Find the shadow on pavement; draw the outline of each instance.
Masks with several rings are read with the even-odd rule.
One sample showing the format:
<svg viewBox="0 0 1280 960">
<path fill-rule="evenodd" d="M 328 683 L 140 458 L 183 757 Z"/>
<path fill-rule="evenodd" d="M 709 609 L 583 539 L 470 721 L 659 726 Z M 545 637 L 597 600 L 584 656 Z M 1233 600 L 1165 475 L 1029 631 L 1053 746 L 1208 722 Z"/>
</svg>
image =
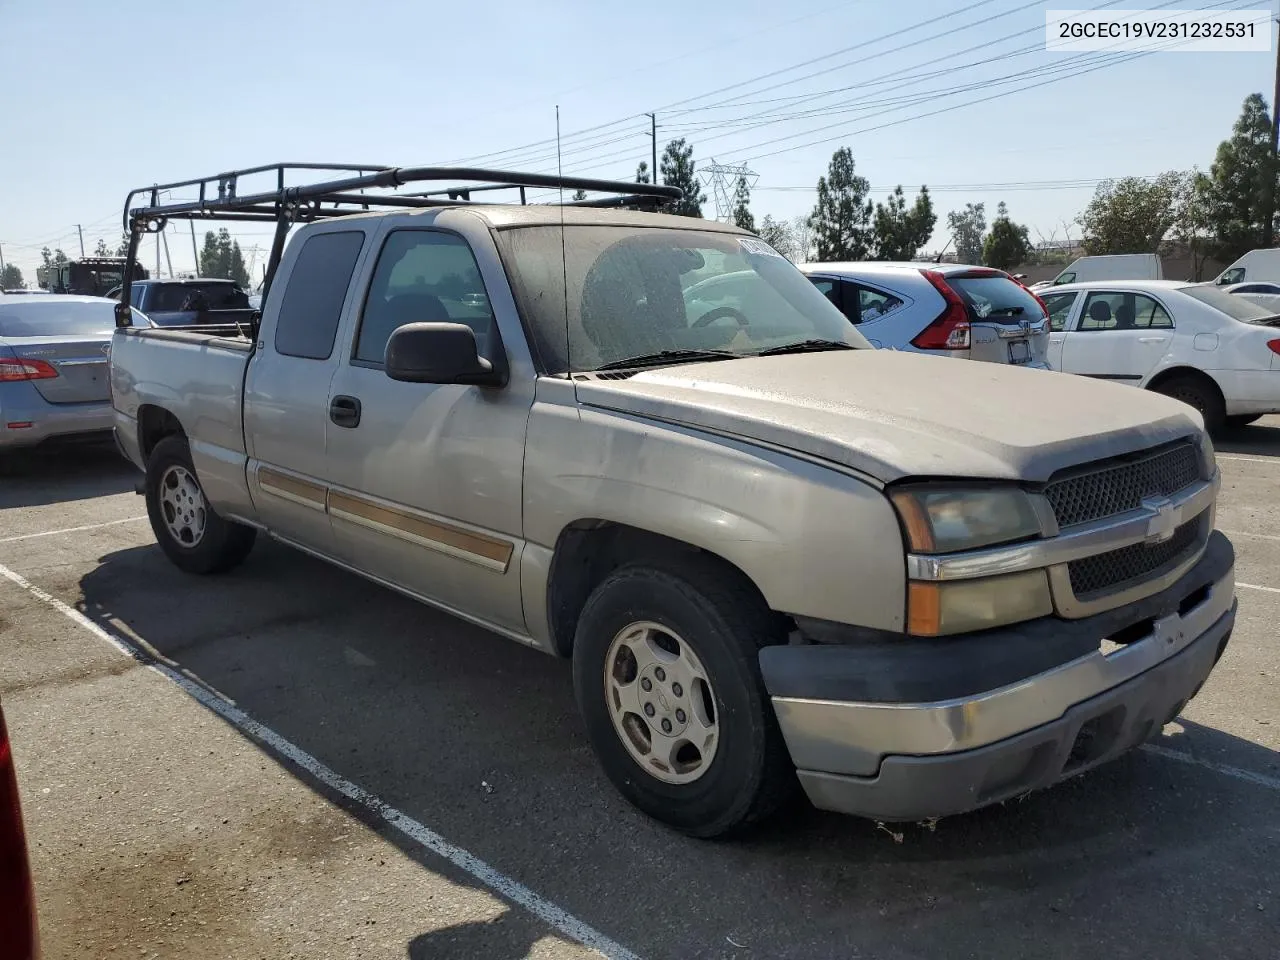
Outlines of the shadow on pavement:
<svg viewBox="0 0 1280 960">
<path fill-rule="evenodd" d="M 0 509 L 20 508 L 89 499 L 132 491 L 141 473 L 122 456 L 109 438 L 101 441 L 0 453 Z"/>
<path fill-rule="evenodd" d="M 1219 452 L 1243 455 L 1280 457 L 1280 425 L 1276 425 L 1277 417 L 1268 417 L 1263 420 L 1242 428 L 1232 430 L 1214 442 L 1215 448 Z"/>
<path fill-rule="evenodd" d="M 194 578 L 173 569 L 154 546 L 107 554 L 91 573 L 54 588 L 84 593 L 86 614 L 100 621 L 115 620 L 321 762 L 644 957 L 910 957 L 969 956 L 1260 957 L 1276 928 L 1273 869 L 1280 847 L 1274 828 L 1275 792 L 1142 751 L 1026 799 L 935 824 L 885 827 L 796 806 L 748 840 L 702 843 L 671 833 L 627 807 L 600 773 L 584 740 L 566 665 L 270 542 L 261 542 L 245 565 L 226 577 Z M 543 932 L 524 912 L 512 907 L 500 923 L 467 924 L 424 934 L 406 946 L 409 957 L 522 956 Z M 1265 774 L 1275 768 L 1276 753 L 1219 731 L 1183 722 L 1186 733 L 1163 744 Z M 352 811 L 429 868 L 475 888 L 475 879 L 443 864 L 368 812 Z"/>
</svg>

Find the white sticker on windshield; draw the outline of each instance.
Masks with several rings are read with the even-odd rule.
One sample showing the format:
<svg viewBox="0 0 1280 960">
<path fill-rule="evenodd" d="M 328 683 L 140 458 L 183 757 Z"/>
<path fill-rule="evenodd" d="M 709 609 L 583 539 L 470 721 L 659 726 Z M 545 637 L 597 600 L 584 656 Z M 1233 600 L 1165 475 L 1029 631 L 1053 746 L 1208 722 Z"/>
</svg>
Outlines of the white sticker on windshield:
<svg viewBox="0 0 1280 960">
<path fill-rule="evenodd" d="M 764 241 L 752 238 L 740 238 L 739 242 L 744 251 L 751 254 L 783 258 L 781 254 Z"/>
</svg>

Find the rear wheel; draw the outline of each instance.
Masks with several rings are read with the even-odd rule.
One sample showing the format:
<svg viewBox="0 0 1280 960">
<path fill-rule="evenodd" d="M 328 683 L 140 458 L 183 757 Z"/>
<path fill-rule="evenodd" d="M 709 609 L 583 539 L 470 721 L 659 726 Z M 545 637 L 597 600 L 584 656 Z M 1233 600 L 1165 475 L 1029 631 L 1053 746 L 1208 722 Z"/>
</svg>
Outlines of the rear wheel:
<svg viewBox="0 0 1280 960">
<path fill-rule="evenodd" d="M 692 836 L 713 837 L 734 833 L 774 812 L 794 789 L 796 778 L 759 671 L 758 649 L 780 641 L 771 627 L 776 620 L 746 583 L 713 564 L 694 563 L 674 571 L 646 566 L 630 566 L 613 573 L 592 592 L 578 622 L 573 655 L 575 692 L 591 744 L 607 776 L 626 799 L 648 815 Z"/>
<path fill-rule="evenodd" d="M 201 574 L 221 573 L 231 569 L 243 561 L 252 547 L 256 536 L 256 530 L 220 517 L 207 502 L 193 466 L 187 440 L 179 435 L 161 439 L 152 452 L 147 465 L 145 491 L 149 519 L 158 543 L 172 562 L 186 572 Z"/>
<path fill-rule="evenodd" d="M 1206 431 L 1211 435 L 1221 434 L 1226 422 L 1225 407 L 1223 399 L 1216 386 L 1202 376 L 1177 375 L 1159 384 L 1153 389 L 1157 392 L 1181 401 L 1195 408 L 1202 416 Z"/>
</svg>

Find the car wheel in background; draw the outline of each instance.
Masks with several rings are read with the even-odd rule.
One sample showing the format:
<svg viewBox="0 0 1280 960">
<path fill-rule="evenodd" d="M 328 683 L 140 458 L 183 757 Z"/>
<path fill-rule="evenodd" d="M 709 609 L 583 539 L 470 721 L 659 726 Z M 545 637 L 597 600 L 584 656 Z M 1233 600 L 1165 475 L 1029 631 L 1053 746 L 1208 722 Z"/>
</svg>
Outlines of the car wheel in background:
<svg viewBox="0 0 1280 960">
<path fill-rule="evenodd" d="M 1211 435 L 1217 435 L 1221 433 L 1227 420 L 1223 398 L 1215 385 L 1204 376 L 1178 375 L 1161 382 L 1153 390 L 1186 403 L 1196 409 L 1202 416 L 1206 431 Z"/>
</svg>

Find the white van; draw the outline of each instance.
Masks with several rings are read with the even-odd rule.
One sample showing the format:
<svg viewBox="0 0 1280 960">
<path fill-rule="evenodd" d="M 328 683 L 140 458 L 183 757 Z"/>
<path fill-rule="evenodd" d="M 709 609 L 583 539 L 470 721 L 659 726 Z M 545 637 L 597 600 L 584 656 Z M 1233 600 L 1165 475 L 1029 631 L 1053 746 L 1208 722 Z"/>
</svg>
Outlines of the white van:
<svg viewBox="0 0 1280 960">
<path fill-rule="evenodd" d="M 1158 254 L 1129 254 L 1125 255 L 1111 255 L 1089 256 L 1077 259 L 1051 281 L 1034 285 L 1034 289 L 1072 283 L 1119 280 L 1164 280 L 1162 261 Z"/>
<path fill-rule="evenodd" d="M 1262 248 L 1249 251 L 1230 265 L 1212 282 L 1216 285 L 1224 286 L 1246 282 L 1268 281 L 1280 282 L 1280 248 Z"/>
</svg>

